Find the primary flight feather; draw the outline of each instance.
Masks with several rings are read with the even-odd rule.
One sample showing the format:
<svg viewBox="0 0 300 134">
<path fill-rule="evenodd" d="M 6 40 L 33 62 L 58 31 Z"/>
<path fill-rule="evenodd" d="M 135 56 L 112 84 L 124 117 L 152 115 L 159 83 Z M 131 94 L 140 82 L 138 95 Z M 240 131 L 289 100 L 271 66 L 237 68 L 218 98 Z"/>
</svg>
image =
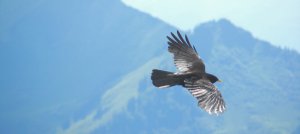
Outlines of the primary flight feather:
<svg viewBox="0 0 300 134">
<path fill-rule="evenodd" d="M 187 36 L 182 37 L 179 31 L 177 31 L 177 36 L 171 32 L 171 37 L 167 36 L 169 46 L 168 51 L 173 54 L 174 62 L 178 72 L 174 73 L 166 71 L 155 69 L 152 70 L 152 75 L 151 77 L 153 85 L 159 88 L 164 88 L 173 86 L 180 85 L 186 88 L 198 101 L 198 105 L 203 109 L 210 114 L 215 114 L 217 115 L 224 112 L 226 108 L 225 103 L 223 99 L 221 94 L 213 83 L 220 81 L 217 77 L 211 74 L 205 72 L 205 65 L 202 60 L 199 56 L 197 51 L 194 46 L 191 45 L 189 40 Z"/>
</svg>

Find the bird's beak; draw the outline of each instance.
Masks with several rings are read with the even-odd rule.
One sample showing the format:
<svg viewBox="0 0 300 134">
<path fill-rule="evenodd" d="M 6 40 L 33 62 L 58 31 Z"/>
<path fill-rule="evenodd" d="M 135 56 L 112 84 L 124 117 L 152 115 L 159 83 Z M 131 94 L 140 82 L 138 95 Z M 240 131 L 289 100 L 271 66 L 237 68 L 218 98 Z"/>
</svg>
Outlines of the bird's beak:
<svg viewBox="0 0 300 134">
<path fill-rule="evenodd" d="M 220 80 L 218 80 L 218 82 L 223 82 Z"/>
</svg>

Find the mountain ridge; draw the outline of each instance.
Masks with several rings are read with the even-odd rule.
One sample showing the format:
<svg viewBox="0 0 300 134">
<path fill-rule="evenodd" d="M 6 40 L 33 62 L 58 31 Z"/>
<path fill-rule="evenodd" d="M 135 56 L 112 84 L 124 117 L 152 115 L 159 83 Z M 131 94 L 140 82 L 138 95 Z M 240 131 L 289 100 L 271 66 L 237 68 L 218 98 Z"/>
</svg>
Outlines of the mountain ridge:
<svg viewBox="0 0 300 134">
<path fill-rule="evenodd" d="M 290 76 L 289 74 L 299 74 L 297 70 L 289 69 L 290 66 L 297 68 L 299 67 L 299 56 L 297 53 L 292 53 L 295 57 L 285 59 L 285 56 L 274 54 L 279 53 L 285 55 L 291 52 L 278 48 L 272 48 L 273 46 L 263 41 L 255 39 L 251 34 L 227 23 L 225 26 L 221 24 L 221 33 L 213 28 L 200 27 L 199 30 L 190 35 L 190 42 L 195 45 L 200 55 L 205 61 L 208 71 L 220 77 L 224 82 L 217 85 L 222 93 L 229 109 L 218 118 L 212 118 L 199 108 L 194 98 L 180 87 L 173 87 L 167 90 L 158 90 L 151 85 L 151 81 L 146 78 L 140 84 L 139 89 L 142 96 L 130 102 L 126 111 L 129 115 L 124 114 L 118 115 L 119 121 L 111 121 L 114 130 L 108 128 L 104 129 L 97 129 L 95 133 L 119 132 L 123 129 L 123 124 L 130 126 L 134 126 L 138 123 L 140 128 L 131 128 L 121 132 L 130 133 L 154 132 L 152 133 L 196 133 L 200 131 L 210 133 L 288 133 L 297 133 L 299 126 L 298 122 L 299 116 L 297 113 L 299 104 L 298 105 L 299 98 L 297 98 L 300 92 L 295 90 L 300 88 L 298 83 L 299 75 Z M 169 53 L 164 61 L 158 67 L 153 67 L 172 71 L 176 71 L 172 62 L 172 58 Z M 241 38 L 240 43 L 249 45 L 245 48 L 238 43 L 232 44 L 233 40 L 241 36 L 249 36 Z M 243 34 L 230 34 L 233 30 L 226 30 L 227 25 L 239 31 Z M 205 127 L 196 125 L 189 125 L 194 122 L 201 124 L 209 123 L 211 124 Z M 148 124 L 147 122 L 153 122 L 158 123 L 157 120 L 164 125 L 161 126 Z M 232 120 L 239 123 L 242 128 L 237 128 L 232 122 Z M 282 82 L 281 77 L 284 77 L 288 82 Z M 158 108 L 163 107 L 159 109 L 153 111 L 152 108 Z M 131 118 L 131 114 L 139 116 Z M 175 117 L 180 122 L 176 122 L 173 118 Z M 168 53 L 166 48 L 162 53 Z M 278 76 L 273 76 L 275 70 Z M 149 75 L 150 70 L 144 74 Z M 285 65 L 286 61 L 291 65 Z M 275 65 L 279 69 L 273 69 Z M 206 31 L 211 29 L 211 33 Z M 227 35 L 231 35 L 229 40 Z M 284 89 L 289 86 L 288 90 Z M 284 112 L 288 112 L 287 116 Z M 216 26 L 210 23 L 205 23 Z M 142 90 L 151 88 L 149 90 Z M 284 111 L 288 109 L 291 111 Z M 249 44 L 248 40 L 251 40 Z M 160 100 L 159 102 L 154 100 Z"/>
<path fill-rule="evenodd" d="M 197 133 L 201 132 L 216 133 L 299 133 L 299 95 L 300 61 L 300 55 L 292 51 L 274 47 L 267 42 L 258 40 L 244 30 L 237 27 L 226 20 L 205 23 L 196 28 L 193 33 L 187 33 L 192 43 L 206 63 L 207 71 L 220 77 L 225 82 L 217 84 L 225 99 L 228 109 L 222 116 L 212 117 L 197 107 L 197 103 L 193 97 L 181 87 L 175 87 L 169 90 L 159 90 L 153 87 L 150 79 L 151 67 L 168 70 L 175 71 L 172 57 L 167 51 L 166 37 L 171 32 L 176 32 L 176 28 L 138 11 L 123 5 L 119 0 L 108 3 L 103 0 L 86 3 L 65 1 L 56 6 L 58 1 L 47 1 L 41 2 L 40 7 L 34 9 L 11 27 L 7 28 L 5 40 L 0 39 L 5 44 L 0 46 L 1 77 L 1 95 L 0 133 L 56 133 L 58 128 L 66 130 L 82 120 L 97 119 L 105 114 L 104 102 L 110 102 L 105 107 L 114 107 L 117 102 L 122 102 L 122 93 L 126 93 L 127 89 L 120 89 L 120 93 L 114 92 L 118 98 L 113 96 L 102 102 L 103 95 L 115 86 L 124 83 L 128 85 L 125 80 L 134 79 L 138 73 L 138 94 L 128 99 L 118 114 L 113 114 L 114 118 L 102 126 L 94 128 L 90 133 Z M 134 71 L 160 55 L 164 60 L 152 65 L 139 72 Z M 94 109 L 99 110 L 97 115 L 91 116 Z M 96 124 L 82 124 L 88 126 Z M 237 123 L 241 127 L 236 128 Z"/>
</svg>

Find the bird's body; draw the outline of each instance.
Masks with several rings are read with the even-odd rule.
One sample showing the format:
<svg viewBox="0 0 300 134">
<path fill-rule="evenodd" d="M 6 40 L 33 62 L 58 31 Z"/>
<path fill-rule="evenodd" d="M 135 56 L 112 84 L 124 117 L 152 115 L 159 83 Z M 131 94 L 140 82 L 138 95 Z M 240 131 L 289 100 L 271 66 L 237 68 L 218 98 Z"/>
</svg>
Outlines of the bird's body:
<svg viewBox="0 0 300 134">
<path fill-rule="evenodd" d="M 168 49 L 170 53 L 174 54 L 174 63 L 178 70 L 178 72 L 174 73 L 166 71 L 155 69 L 152 71 L 152 75 L 151 77 L 153 85 L 159 88 L 164 88 L 173 86 L 180 85 L 188 89 L 188 90 L 193 96 L 197 98 L 199 106 L 211 114 L 213 113 L 217 115 L 225 111 L 225 103 L 223 99 L 221 94 L 213 84 L 217 81 L 221 81 L 217 77 L 211 74 L 207 73 L 206 74 L 204 62 L 199 57 L 195 47 L 191 45 L 186 35 L 185 37 L 185 41 L 179 32 L 177 32 L 179 39 L 171 32 L 173 39 L 167 36 L 169 45 Z"/>
</svg>

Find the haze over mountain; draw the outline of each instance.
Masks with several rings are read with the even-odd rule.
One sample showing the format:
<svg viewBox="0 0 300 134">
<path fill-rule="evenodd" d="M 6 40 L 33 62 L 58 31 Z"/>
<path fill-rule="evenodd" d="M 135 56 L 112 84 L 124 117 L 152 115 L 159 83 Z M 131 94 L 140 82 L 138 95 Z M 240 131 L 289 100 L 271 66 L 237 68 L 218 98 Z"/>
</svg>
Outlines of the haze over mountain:
<svg viewBox="0 0 300 134">
<path fill-rule="evenodd" d="M 209 115 L 198 107 L 195 99 L 184 89 L 180 87 L 164 90 L 159 90 L 152 86 L 150 75 L 152 69 L 157 68 L 175 71 L 171 56 L 167 51 L 166 36 L 171 32 L 176 32 L 176 29 L 152 17 L 125 6 L 119 1 L 56 1 L 47 1 L 20 3 L 7 2 L 8 7 L 2 9 L 9 12 L 9 7 L 23 7 L 24 10 L 14 10 L 12 18 L 1 14 L 0 47 L 0 77 L 1 81 L 0 88 L 0 133 L 26 133 L 30 134 L 41 133 L 200 133 L 300 133 L 300 90 L 299 80 L 300 76 L 300 54 L 292 50 L 286 50 L 274 47 L 267 42 L 255 39 L 250 33 L 238 27 L 225 19 L 215 20 L 199 25 L 192 34 L 187 32 L 190 40 L 206 63 L 207 71 L 218 76 L 224 82 L 217 85 L 222 93 L 227 105 L 228 109 L 223 115 L 217 117 Z"/>
<path fill-rule="evenodd" d="M 199 23 L 203 23 L 215 19 L 225 18 L 251 32 L 252 35 L 260 39 L 267 40 L 272 43 L 272 45 L 280 46 L 286 48 L 292 48 L 300 52 L 300 13 L 300 0 L 263 0 L 265 1 L 257 0 L 246 1 L 236 0 L 186 0 L 150 0 L 146 1 L 138 0 L 120 0 L 125 4 L 138 10 L 144 12 L 180 29 L 186 31 L 192 31 Z"/>
</svg>

